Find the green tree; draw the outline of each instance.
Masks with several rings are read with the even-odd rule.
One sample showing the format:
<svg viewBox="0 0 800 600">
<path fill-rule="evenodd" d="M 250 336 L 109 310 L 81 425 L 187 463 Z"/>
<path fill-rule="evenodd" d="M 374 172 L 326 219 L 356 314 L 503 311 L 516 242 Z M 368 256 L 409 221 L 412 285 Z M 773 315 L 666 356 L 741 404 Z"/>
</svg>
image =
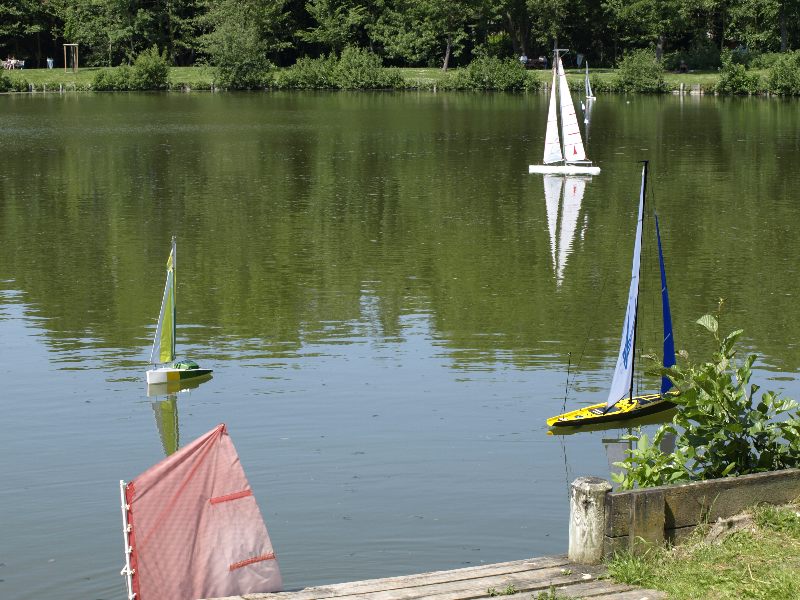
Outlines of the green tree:
<svg viewBox="0 0 800 600">
<path fill-rule="evenodd" d="M 458 56 L 464 51 L 469 35 L 470 26 L 477 22 L 479 13 L 479 4 L 472 0 L 398 0 L 392 4 L 369 30 L 373 39 L 381 44 L 389 57 L 402 58 L 414 64 L 426 63 L 431 65 L 439 56 L 442 70 L 448 70 L 451 57 Z"/>
<path fill-rule="evenodd" d="M 611 28 L 624 44 L 634 47 L 655 47 L 656 59 L 661 60 L 669 39 L 680 36 L 685 30 L 687 4 L 682 0 L 604 0 L 603 7 L 609 18 Z"/>
<path fill-rule="evenodd" d="M 265 84 L 272 63 L 268 57 L 289 45 L 284 39 L 284 25 L 287 15 L 284 9 L 286 0 L 273 0 L 265 2 L 257 0 L 221 0 L 217 2 L 207 1 L 208 12 L 202 22 L 210 31 L 201 37 L 201 47 L 217 70 L 217 81 L 223 88 L 246 89 L 261 87 Z"/>
<path fill-rule="evenodd" d="M 298 37 L 305 41 L 322 45 L 327 49 L 332 49 L 338 56 L 344 47 L 354 42 L 358 31 L 367 21 L 369 15 L 367 10 L 364 6 L 337 0 L 312 0 L 306 4 L 306 9 L 317 24 L 309 29 L 298 32 Z"/>
</svg>

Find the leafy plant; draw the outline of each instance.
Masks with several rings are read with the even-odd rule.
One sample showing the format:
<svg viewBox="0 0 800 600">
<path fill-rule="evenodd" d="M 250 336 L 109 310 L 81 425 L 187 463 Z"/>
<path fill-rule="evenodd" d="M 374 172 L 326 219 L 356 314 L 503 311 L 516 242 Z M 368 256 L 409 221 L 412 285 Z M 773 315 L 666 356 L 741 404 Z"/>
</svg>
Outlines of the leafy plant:
<svg viewBox="0 0 800 600">
<path fill-rule="evenodd" d="M 0 72 L 0 92 L 9 92 L 12 88 L 12 82 L 10 78 L 6 75 Z"/>
<path fill-rule="evenodd" d="M 722 66 L 720 69 L 720 77 L 715 88 L 719 93 L 736 94 L 748 94 L 758 91 L 759 77 L 756 73 L 748 73 L 747 69 L 744 64 L 736 63 L 731 52 L 727 51 L 722 56 Z"/>
<path fill-rule="evenodd" d="M 752 354 L 741 360 L 737 357 L 736 343 L 743 331 L 737 330 L 722 338 L 719 333 L 719 315 L 723 307 L 721 301 L 717 314 L 702 316 L 697 322 L 713 336 L 717 346 L 710 361 L 693 365 L 685 352 L 681 353 L 684 364 L 665 368 L 657 366 L 653 374 L 669 376 L 679 393 L 672 400 L 679 408 L 671 424 L 662 425 L 654 435 L 653 444 L 643 433 L 629 437 L 638 443 L 618 465 L 626 470 L 617 477 L 625 490 L 635 486 L 653 486 L 689 480 L 700 480 L 790 468 L 800 465 L 800 411 L 796 402 L 771 391 L 764 392 L 756 399 L 759 386 L 750 383 L 756 355 Z M 676 434 L 675 452 L 663 454 L 657 447 L 668 431 Z"/>
<path fill-rule="evenodd" d="M 518 591 L 513 584 L 509 584 L 506 588 L 502 590 L 498 590 L 493 587 L 487 589 L 487 595 L 491 597 L 504 596 L 510 596 L 516 594 Z"/>
<path fill-rule="evenodd" d="M 514 59 L 501 59 L 493 57 L 485 56 L 474 60 L 465 68 L 456 70 L 450 73 L 443 79 L 441 84 L 443 88 L 448 89 L 509 91 L 516 90 L 538 90 L 541 83 L 536 75 L 525 70 L 524 66 Z"/>
<path fill-rule="evenodd" d="M 626 92 L 654 93 L 663 92 L 667 89 L 664 77 L 664 69 L 662 63 L 656 59 L 653 53 L 644 49 L 631 52 L 625 55 L 618 65 L 618 69 L 615 86 L 619 91 Z"/>
<path fill-rule="evenodd" d="M 342 89 L 376 89 L 402 87 L 403 79 L 398 71 L 384 68 L 380 57 L 370 50 L 349 46 L 343 50 L 339 59 L 333 69 L 333 76 L 337 86 Z"/>
<path fill-rule="evenodd" d="M 658 429 L 651 440 L 639 429 L 636 435 L 630 434 L 622 437 L 637 444 L 635 451 L 628 451 L 628 456 L 622 461 L 613 464 L 624 469 L 621 473 L 612 473 L 612 479 L 620 484 L 620 489 L 627 490 L 636 487 L 652 487 L 660 485 L 691 481 L 692 474 L 687 467 L 688 457 L 680 448 L 672 453 L 666 453 L 661 450 L 661 443 L 665 435 L 669 433 L 675 434 L 675 428 L 669 424 Z"/>
<path fill-rule="evenodd" d="M 166 50 L 163 54 L 158 52 L 158 47 L 154 46 L 138 55 L 135 61 L 131 72 L 130 85 L 130 89 L 139 90 L 164 90 L 168 88 L 169 80 L 169 66 L 166 55 Z"/>
<path fill-rule="evenodd" d="M 770 92 L 782 95 L 800 95 L 800 50 L 782 55 L 774 64 L 769 73 L 768 80 L 768 88 Z"/>
</svg>

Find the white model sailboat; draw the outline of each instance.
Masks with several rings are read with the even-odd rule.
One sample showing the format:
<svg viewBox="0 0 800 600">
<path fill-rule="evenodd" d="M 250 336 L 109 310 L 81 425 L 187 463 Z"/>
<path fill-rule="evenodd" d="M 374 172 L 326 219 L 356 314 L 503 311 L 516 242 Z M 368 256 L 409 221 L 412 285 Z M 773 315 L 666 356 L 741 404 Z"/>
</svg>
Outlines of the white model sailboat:
<svg viewBox="0 0 800 600">
<path fill-rule="evenodd" d="M 672 408 L 674 404 L 670 401 L 672 384 L 668 377 L 663 377 L 660 393 L 634 396 L 634 370 L 636 346 L 636 334 L 639 309 L 638 303 L 641 248 L 647 173 L 647 161 L 643 170 L 629 294 L 617 361 L 607 402 L 592 405 L 549 418 L 546 422 L 551 427 L 587 425 L 640 417 Z M 675 364 L 675 353 L 664 263 L 657 217 L 655 224 L 658 247 L 662 297 L 663 343 L 663 366 L 669 367 Z"/>
<path fill-rule="evenodd" d="M 587 101 L 596 99 L 593 93 L 589 77 L 589 68 L 588 61 L 584 64 L 586 65 L 585 76 L 585 98 Z"/>
<path fill-rule="evenodd" d="M 544 175 L 544 187 L 548 226 L 550 236 L 553 267 L 557 285 L 562 283 L 567 259 L 570 254 L 578 223 L 581 206 L 586 184 L 589 178 L 571 176 L 563 177 L 552 175 Z"/>
<path fill-rule="evenodd" d="M 196 362 L 189 360 L 175 362 L 176 318 L 175 274 L 176 270 L 176 241 L 173 236 L 171 250 L 167 264 L 166 282 L 155 336 L 150 358 L 150 362 L 154 368 L 146 372 L 146 379 L 148 384 L 156 384 L 177 381 L 209 375 L 213 370 L 207 369 L 201 369 Z"/>
<path fill-rule="evenodd" d="M 529 173 L 568 175 L 595 175 L 600 173 L 600 169 L 587 159 L 575 111 L 561 59 L 557 49 L 554 56 L 554 65 L 544 149 L 543 165 L 529 165 Z"/>
</svg>

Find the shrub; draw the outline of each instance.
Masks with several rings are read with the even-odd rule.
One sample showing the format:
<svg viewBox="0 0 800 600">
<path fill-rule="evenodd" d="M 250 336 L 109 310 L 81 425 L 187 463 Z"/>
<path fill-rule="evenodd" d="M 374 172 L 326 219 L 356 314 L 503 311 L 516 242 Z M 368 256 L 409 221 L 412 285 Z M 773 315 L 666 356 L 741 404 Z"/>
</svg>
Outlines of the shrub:
<svg viewBox="0 0 800 600">
<path fill-rule="evenodd" d="M 333 69 L 333 76 L 336 86 L 342 89 L 376 89 L 402 87 L 403 79 L 399 72 L 393 69 L 385 69 L 379 56 L 370 50 L 353 47 L 348 47 L 343 50 Z"/>
<path fill-rule="evenodd" d="M 138 55 L 135 61 L 130 76 L 130 89 L 137 90 L 166 90 L 168 87 L 169 67 L 166 56 L 166 51 L 161 55 L 156 46 L 154 46 Z"/>
<path fill-rule="evenodd" d="M 768 80 L 768 88 L 770 92 L 782 95 L 800 95 L 800 51 L 796 51 L 783 54 L 775 63 L 769 73 Z"/>
<path fill-rule="evenodd" d="M 380 57 L 368 50 L 351 47 L 344 49 L 339 59 L 334 56 L 315 58 L 301 58 L 291 67 L 277 74 L 273 83 L 275 87 L 283 89 L 391 89 L 405 87 L 405 82 L 399 71 L 383 67 Z"/>
<path fill-rule="evenodd" d="M 780 53 L 762 53 L 751 55 L 751 57 L 748 66 L 755 69 L 769 69 L 784 55 Z"/>
<path fill-rule="evenodd" d="M 5 92 L 9 92 L 12 88 L 12 83 L 11 78 L 6 75 L 7 74 L 0 73 L 0 93 Z"/>
<path fill-rule="evenodd" d="M 471 62 L 466 68 L 456 70 L 446 75 L 441 82 L 442 88 L 447 89 L 511 91 L 516 90 L 538 90 L 542 83 L 534 73 L 527 72 L 518 60 L 489 57 L 479 57 Z"/>
<path fill-rule="evenodd" d="M 127 91 L 131 89 L 132 69 L 129 65 L 120 65 L 119 67 L 104 69 L 97 71 L 93 78 L 92 85 L 92 89 L 99 91 Z"/>
<path fill-rule="evenodd" d="M 645 50 L 636 50 L 625 55 L 618 65 L 615 86 L 619 91 L 626 92 L 654 93 L 666 91 L 667 87 L 665 82 L 663 65 L 657 60 L 652 52 Z"/>
<path fill-rule="evenodd" d="M 755 355 L 750 355 L 741 362 L 737 359 L 736 342 L 743 330 L 737 330 L 722 338 L 718 335 L 718 316 L 705 315 L 696 322 L 713 334 L 717 347 L 710 361 L 696 365 L 690 363 L 684 352 L 685 366 L 658 367 L 655 372 L 669 376 L 679 393 L 673 400 L 678 409 L 672 423 L 658 428 L 653 444 L 641 433 L 626 437 L 638 443 L 624 461 L 616 464 L 626 471 L 613 476 L 625 490 L 637 486 L 661 485 L 680 481 L 709 479 L 797 467 L 800 462 L 800 412 L 795 401 L 782 398 L 776 392 L 764 391 L 758 401 L 755 396 L 760 387 L 750 383 Z M 670 454 L 662 454 L 657 448 L 657 442 L 667 433 L 674 433 L 676 450 Z"/>
<path fill-rule="evenodd" d="M 323 56 L 315 59 L 304 57 L 300 58 L 296 63 L 289 68 L 277 73 L 274 82 L 275 87 L 283 89 L 328 89 L 336 87 L 333 76 L 333 71 L 336 60 L 334 56 L 328 57 Z"/>
<path fill-rule="evenodd" d="M 716 85 L 715 91 L 726 94 L 747 94 L 757 92 L 760 79 L 757 73 L 748 73 L 745 65 L 734 62 L 734 58 L 730 52 L 725 52 L 722 57 L 722 66 L 720 70 L 720 77 Z"/>
</svg>

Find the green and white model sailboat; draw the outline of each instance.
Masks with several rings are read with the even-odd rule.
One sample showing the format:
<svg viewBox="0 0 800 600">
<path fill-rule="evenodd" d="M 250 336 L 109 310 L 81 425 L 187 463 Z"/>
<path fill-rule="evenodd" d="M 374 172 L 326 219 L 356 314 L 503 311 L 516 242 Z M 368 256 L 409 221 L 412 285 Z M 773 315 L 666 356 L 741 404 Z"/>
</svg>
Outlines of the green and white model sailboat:
<svg viewBox="0 0 800 600">
<path fill-rule="evenodd" d="M 175 292 L 176 254 L 176 241 L 174 236 L 172 240 L 171 250 L 167 264 L 166 282 L 156 331 L 150 359 L 153 368 L 146 372 L 146 379 L 148 384 L 154 384 L 178 381 L 209 375 L 213 370 L 208 369 L 201 369 L 196 362 L 189 360 L 175 361 L 176 355 L 176 296 Z"/>
</svg>

